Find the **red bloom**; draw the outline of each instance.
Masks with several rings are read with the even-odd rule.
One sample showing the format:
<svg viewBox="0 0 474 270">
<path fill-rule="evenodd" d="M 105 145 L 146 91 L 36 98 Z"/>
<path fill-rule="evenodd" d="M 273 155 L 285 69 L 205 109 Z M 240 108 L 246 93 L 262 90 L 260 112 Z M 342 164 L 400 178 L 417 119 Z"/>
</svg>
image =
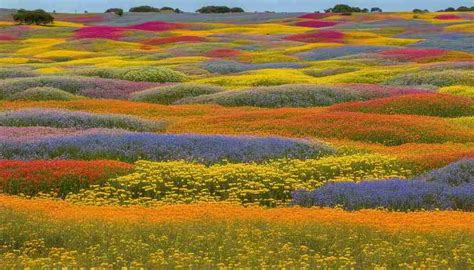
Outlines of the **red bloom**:
<svg viewBox="0 0 474 270">
<path fill-rule="evenodd" d="M 304 21 L 296 23 L 297 26 L 307 27 L 318 28 L 334 26 L 335 25 L 339 23 L 335 22 L 321 21 L 313 20 L 307 20 L 309 21 Z"/>
<path fill-rule="evenodd" d="M 440 14 L 442 15 L 438 15 L 434 17 L 435 19 L 444 20 L 456 20 L 461 19 L 461 17 L 457 15 L 453 14 Z"/>
<path fill-rule="evenodd" d="M 10 193 L 14 194 L 23 193 L 33 195 L 41 191 L 46 192 L 54 190 L 59 192 L 62 195 L 86 187 L 91 184 L 99 184 L 110 178 L 125 174 L 130 172 L 133 166 L 123 162 L 103 160 L 89 161 L 61 160 L 53 160 L 47 161 L 43 160 L 27 161 L 5 160 L 0 160 L 0 190 L 6 193 Z"/>
<path fill-rule="evenodd" d="M 216 49 L 207 53 L 206 56 L 210 57 L 219 58 L 234 57 L 240 55 L 241 52 L 237 50 L 231 49 Z"/>
<path fill-rule="evenodd" d="M 284 39 L 295 41 L 310 43 L 327 42 L 341 43 L 343 42 L 344 34 L 341 32 L 335 31 L 331 31 L 327 30 L 329 31 L 322 31 L 310 33 L 306 33 L 288 36 Z"/>
<path fill-rule="evenodd" d="M 15 36 L 11 35 L 4 34 L 6 35 L 0 35 L 0 41 L 7 41 L 16 40 L 17 38 Z"/>
<path fill-rule="evenodd" d="M 306 14 L 299 17 L 299 18 L 308 19 L 320 19 L 330 16 L 330 14 L 324 13 L 308 13 L 310 14 Z"/>
<path fill-rule="evenodd" d="M 330 107 L 330 110 L 337 111 L 342 111 L 361 112 L 381 114 L 408 114 L 447 117 L 455 117 L 468 116 L 474 114 L 474 102 L 472 99 L 464 97 L 432 93 L 434 94 L 418 94 L 406 95 L 383 98 L 360 102 L 353 102 L 334 105 Z"/>
</svg>

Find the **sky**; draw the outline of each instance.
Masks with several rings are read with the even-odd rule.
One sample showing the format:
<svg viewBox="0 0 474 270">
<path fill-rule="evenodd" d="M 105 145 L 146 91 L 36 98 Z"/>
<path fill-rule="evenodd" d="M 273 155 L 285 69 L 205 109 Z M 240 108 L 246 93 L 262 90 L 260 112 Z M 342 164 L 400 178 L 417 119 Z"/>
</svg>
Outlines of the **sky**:
<svg viewBox="0 0 474 270">
<path fill-rule="evenodd" d="M 133 6 L 148 5 L 157 7 L 168 6 L 180 9 L 186 11 L 193 11 L 202 6 L 209 5 L 225 5 L 233 7 L 236 6 L 241 7 L 250 12 L 257 11 L 298 12 L 305 12 L 322 11 L 327 8 L 339 3 L 343 3 L 364 8 L 379 7 L 386 11 L 404 11 L 411 10 L 415 8 L 434 10 L 444 9 L 448 7 L 469 6 L 474 6 L 474 0 L 348 0 L 344 1 L 338 0 L 242 0 L 238 1 L 224 0 L 173 0 L 169 1 L 155 0 L 0 0 L 0 8 L 18 8 L 33 9 L 40 8 L 49 11 L 55 10 L 58 12 L 83 12 L 86 10 L 89 12 L 102 12 L 111 7 L 117 7 L 126 10 Z"/>
</svg>

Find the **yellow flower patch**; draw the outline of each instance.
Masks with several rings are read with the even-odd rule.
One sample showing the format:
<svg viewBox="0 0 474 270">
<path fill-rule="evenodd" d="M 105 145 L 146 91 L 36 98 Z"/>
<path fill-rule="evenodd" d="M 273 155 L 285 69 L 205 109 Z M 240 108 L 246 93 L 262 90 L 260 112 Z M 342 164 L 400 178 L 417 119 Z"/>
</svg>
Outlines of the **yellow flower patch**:
<svg viewBox="0 0 474 270">
<path fill-rule="evenodd" d="M 87 57 L 91 56 L 95 54 L 94 52 L 83 51 L 73 50 L 54 50 L 35 55 L 34 57 L 41 58 L 49 58 L 66 57 L 76 59 Z"/>
<path fill-rule="evenodd" d="M 8 57 L 4 58 L 0 58 L 0 64 L 23 64 L 29 62 L 29 60 L 28 58 L 12 57 Z"/>
</svg>

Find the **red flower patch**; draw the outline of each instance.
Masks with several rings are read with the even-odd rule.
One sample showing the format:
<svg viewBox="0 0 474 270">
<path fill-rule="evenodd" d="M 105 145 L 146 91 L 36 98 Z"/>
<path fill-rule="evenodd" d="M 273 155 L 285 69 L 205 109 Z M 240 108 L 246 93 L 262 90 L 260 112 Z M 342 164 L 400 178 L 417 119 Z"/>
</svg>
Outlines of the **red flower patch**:
<svg viewBox="0 0 474 270">
<path fill-rule="evenodd" d="M 65 160 L 38 160 L 30 161 L 0 160 L 0 191 L 11 194 L 26 193 L 24 194 L 33 195 L 39 192 L 57 191 L 63 196 L 69 192 L 76 192 L 81 188 L 85 188 L 93 184 L 100 184 L 111 178 L 126 174 L 131 172 L 133 165 L 121 162 L 104 160 L 87 161 Z"/>
<path fill-rule="evenodd" d="M 308 13 L 310 14 L 306 14 L 299 17 L 299 18 L 306 19 L 315 19 L 315 20 L 324 18 L 330 16 L 330 14 L 324 13 Z"/>
<path fill-rule="evenodd" d="M 307 20 L 309 21 L 304 21 L 296 23 L 297 26 L 307 27 L 318 28 L 334 26 L 335 25 L 339 23 L 335 22 L 321 21 L 315 20 Z"/>
<path fill-rule="evenodd" d="M 459 117 L 472 115 L 474 112 L 474 102 L 470 98 L 432 93 L 434 94 L 418 94 L 406 95 L 383 98 L 360 102 L 352 102 L 339 104 L 331 106 L 329 110 L 336 111 L 345 111 L 370 113 L 381 114 L 407 114 L 446 117 Z"/>
<path fill-rule="evenodd" d="M 207 53 L 206 56 L 216 58 L 237 57 L 235 56 L 237 56 L 241 54 L 241 52 L 237 50 L 231 49 L 216 49 Z"/>
<path fill-rule="evenodd" d="M 147 40 L 143 42 L 146 45 L 158 45 L 183 42 L 188 43 L 202 42 L 207 40 L 206 39 L 202 37 L 192 36 L 177 36 L 173 37 L 170 37 L 158 38 Z"/>
<path fill-rule="evenodd" d="M 16 40 L 17 38 L 15 36 L 11 35 L 6 35 L 6 34 L 4 35 L 0 35 L 0 41 L 7 41 Z"/>
<path fill-rule="evenodd" d="M 336 31 L 319 31 L 321 32 L 310 33 L 306 33 L 288 36 L 285 39 L 293 41 L 297 41 L 302 42 L 311 43 L 326 42 L 341 43 L 343 42 L 344 34 L 340 32 Z"/>
<path fill-rule="evenodd" d="M 441 14 L 443 15 L 438 15 L 434 17 L 435 19 L 444 20 L 454 20 L 463 19 L 459 16 L 454 14 Z"/>
</svg>

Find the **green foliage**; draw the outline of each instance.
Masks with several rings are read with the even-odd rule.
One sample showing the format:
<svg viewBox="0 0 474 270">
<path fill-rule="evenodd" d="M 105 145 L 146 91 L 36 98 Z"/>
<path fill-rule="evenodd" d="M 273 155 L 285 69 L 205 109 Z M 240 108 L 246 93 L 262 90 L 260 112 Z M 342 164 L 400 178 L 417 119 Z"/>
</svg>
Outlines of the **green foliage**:
<svg viewBox="0 0 474 270">
<path fill-rule="evenodd" d="M 181 10 L 172 8 L 173 7 L 167 7 L 167 6 L 160 8 L 149 6 L 144 5 L 146 6 L 141 6 L 133 7 L 129 9 L 129 12 L 168 12 L 181 13 Z"/>
<path fill-rule="evenodd" d="M 196 11 L 196 12 L 201 13 L 241 13 L 245 11 L 242 8 L 238 7 L 228 8 L 230 7 L 224 6 L 204 6 Z"/>
<path fill-rule="evenodd" d="M 413 9 L 413 11 L 412 12 L 417 14 L 424 13 L 430 12 L 426 9 L 422 10 L 417 8 L 418 9 Z"/>
<path fill-rule="evenodd" d="M 165 67 L 136 67 L 138 68 L 118 69 L 112 69 L 108 68 L 102 69 L 96 69 L 86 70 L 82 72 L 83 75 L 88 76 L 95 76 L 103 78 L 109 78 L 126 80 L 131 81 L 159 82 L 161 83 L 170 82 L 180 82 L 184 81 L 186 77 L 184 74 Z"/>
<path fill-rule="evenodd" d="M 56 100 L 61 100 L 65 101 L 74 100 L 82 98 L 82 97 L 74 95 L 66 91 L 55 88 L 49 87 L 33 87 L 35 88 L 30 88 L 24 91 L 17 93 L 13 95 L 8 98 L 10 100 L 26 100 L 35 101 Z"/>
<path fill-rule="evenodd" d="M 358 68 L 352 67 L 335 67 L 337 68 L 317 69 L 309 69 L 304 71 L 305 74 L 314 77 L 323 77 L 341 74 L 352 72 L 359 70 Z"/>
<path fill-rule="evenodd" d="M 136 6 L 138 7 L 133 7 L 129 9 L 129 12 L 160 12 L 160 8 L 157 8 L 149 6 Z"/>
<path fill-rule="evenodd" d="M 242 8 L 238 7 L 234 7 L 230 9 L 230 12 L 233 13 L 241 13 L 245 12 Z"/>
<path fill-rule="evenodd" d="M 163 202 L 171 204 L 216 201 L 233 202 L 246 205 L 253 204 L 272 207 L 286 205 L 291 201 L 291 192 L 302 189 L 312 190 L 329 181 L 359 181 L 365 179 L 384 179 L 397 176 L 406 177 L 412 174 L 398 159 L 387 156 L 370 154 L 359 154 L 348 156 L 331 156 L 318 159 L 299 160 L 289 159 L 272 161 L 262 164 L 248 163 L 215 164 L 210 166 L 182 161 L 159 162 L 139 161 L 135 163 L 135 172 L 109 181 L 109 185 L 103 186 L 96 186 L 92 189 L 85 189 L 78 193 L 68 195 L 66 200 L 81 204 L 129 205 L 155 202 Z"/>
<path fill-rule="evenodd" d="M 123 14 L 123 9 L 119 8 L 110 8 L 106 10 L 105 13 L 114 13 L 119 16 L 122 16 Z"/>
<path fill-rule="evenodd" d="M 12 15 L 14 21 L 20 24 L 28 24 L 28 25 L 32 24 L 41 25 L 52 24 L 54 21 L 54 17 L 48 13 L 43 10 L 39 9 L 35 10 L 28 10 L 20 9 L 16 13 Z"/>
<path fill-rule="evenodd" d="M 421 71 L 404 74 L 399 75 L 385 81 L 387 84 L 400 85 L 432 85 L 440 87 L 450 86 L 457 85 L 474 86 L 474 70 L 453 70 L 431 71 Z"/>
<path fill-rule="evenodd" d="M 185 75 L 181 73 L 167 68 L 161 67 L 137 68 L 131 69 L 121 73 L 119 76 L 122 79 L 133 81 L 138 81 L 159 82 L 180 82 L 184 80 Z"/>
<path fill-rule="evenodd" d="M 351 12 L 357 13 L 364 12 L 364 13 L 369 11 L 366 8 L 362 9 L 358 7 L 352 7 L 348 5 L 344 4 L 337 4 L 332 8 L 326 9 L 325 12 L 328 13 L 353 13 Z"/>
<path fill-rule="evenodd" d="M 243 269 L 397 269 L 401 268 L 414 269 L 429 267 L 433 269 L 472 269 L 472 261 L 474 234 L 458 230 L 448 233 L 432 233 L 407 229 L 395 232 L 365 227 L 355 222 L 350 224 L 330 222 L 329 223 L 313 221 L 290 223 L 280 223 L 265 219 L 224 219 L 202 218 L 194 221 L 183 219 L 172 222 L 131 221 L 126 218 L 118 222 L 92 219 L 85 216 L 80 219 L 80 212 L 68 218 L 63 219 L 44 216 L 38 213 L 25 214 L 2 207 L 0 211 L 0 230 L 2 234 L 2 249 L 0 255 L 0 269 L 21 269 L 29 267 L 33 269 L 57 269 L 58 265 L 66 269 L 81 269 L 232 269 L 237 265 Z M 104 208 L 104 217 L 111 214 Z"/>
<path fill-rule="evenodd" d="M 213 94 L 219 92 L 224 91 L 224 89 L 220 87 L 216 86 L 201 84 L 181 84 L 173 86 L 168 86 L 150 89 L 134 93 L 131 99 L 134 101 L 163 104 L 172 104 L 177 101 L 184 98 L 200 96 L 200 95 Z"/>
</svg>

